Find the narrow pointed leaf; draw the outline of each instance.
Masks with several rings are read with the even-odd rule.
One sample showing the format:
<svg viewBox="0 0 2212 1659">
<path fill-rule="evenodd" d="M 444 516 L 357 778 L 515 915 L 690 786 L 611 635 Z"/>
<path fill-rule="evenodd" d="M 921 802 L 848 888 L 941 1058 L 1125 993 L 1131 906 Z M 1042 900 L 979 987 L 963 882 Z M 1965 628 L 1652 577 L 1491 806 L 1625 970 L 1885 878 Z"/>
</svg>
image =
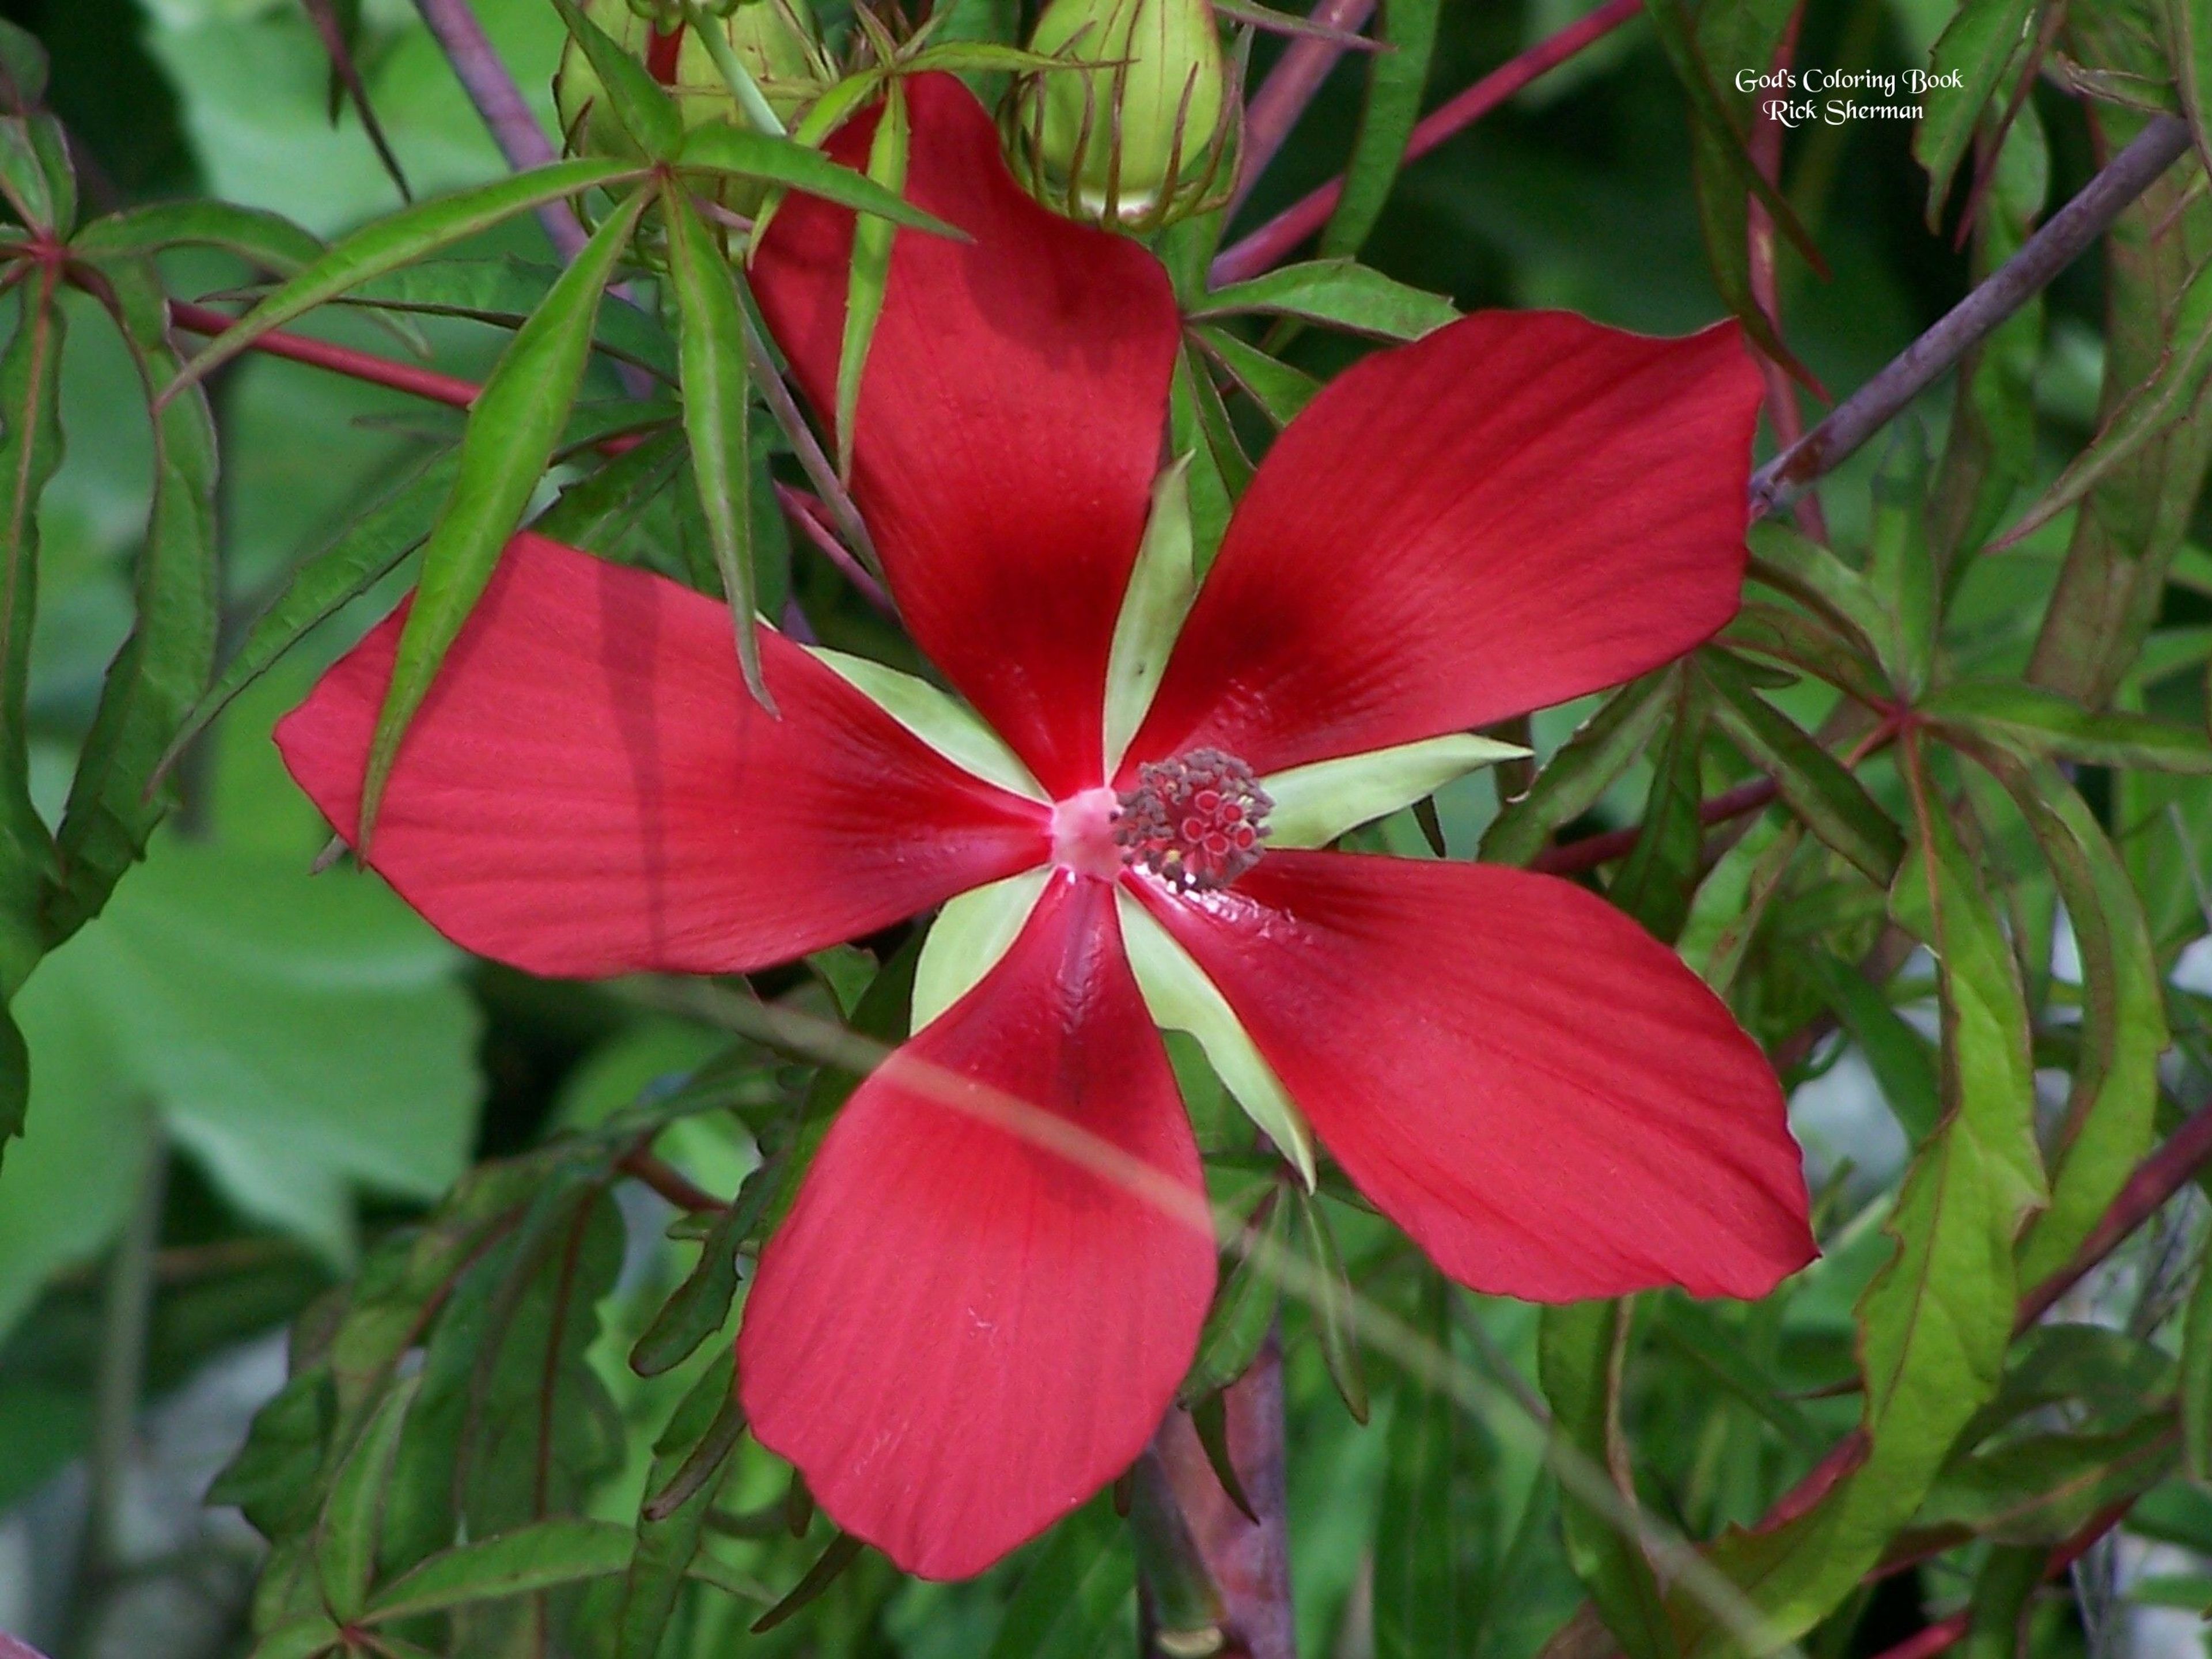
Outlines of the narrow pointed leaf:
<svg viewBox="0 0 2212 1659">
<path fill-rule="evenodd" d="M 732 271 L 684 189 L 672 185 L 661 192 L 671 275 L 681 321 L 679 357 L 684 422 L 700 501 L 706 519 L 747 685 L 758 702 L 773 712 L 774 702 L 762 678 L 754 611 L 752 467 L 749 435 L 750 391 L 741 306 Z"/>
<path fill-rule="evenodd" d="M 402 633 L 391 681 L 373 740 L 360 809 L 359 840 L 369 841 L 379 802 L 404 732 L 485 586 L 547 467 L 582 381 L 600 300 L 650 196 L 641 189 L 605 222 L 500 360 L 471 413 L 452 490 L 423 550 L 420 584 Z"/>
<path fill-rule="evenodd" d="M 634 1553 L 625 1574 L 614 1618 L 615 1659 L 654 1659 L 675 1611 L 684 1578 L 698 1558 L 700 1542 L 720 1482 L 712 1478 L 698 1480 L 684 1500 L 663 1515 L 640 1514 Z M 734 1352 L 726 1352 L 702 1375 L 676 1410 L 656 1446 L 646 1486 L 649 1492 L 665 1492 L 703 1449 L 715 1443 L 734 1407 Z M 718 1474 L 736 1437 L 720 1442 L 714 1468 Z"/>
<path fill-rule="evenodd" d="M 1343 192 L 1320 239 L 1323 255 L 1356 254 L 1375 226 L 1404 161 L 1407 148 L 1419 113 L 1437 33 L 1441 0 L 1382 0 L 1379 33 L 1390 50 L 1373 58 L 1352 154 L 1345 172 Z"/>
<path fill-rule="evenodd" d="M 1458 1514 L 1455 1474 L 1465 1449 L 1455 1403 L 1447 1391 L 1432 1382 L 1408 1377 L 1399 1387 L 1392 1407 L 1375 1545 L 1374 1659 L 1435 1659 L 1436 1656 L 1468 1652 L 1474 1635 L 1469 1576 L 1462 1567 L 1463 1528 Z M 1425 1329 L 1439 1348 L 1449 1352 L 1449 1326 L 1441 1291 L 1433 1291 Z"/>
<path fill-rule="evenodd" d="M 1272 1194 L 1246 1231 L 1245 1247 L 1228 1267 L 1202 1329 L 1196 1357 L 1176 1398 L 1188 1410 L 1237 1381 L 1252 1364 L 1273 1324 L 1279 1299 L 1277 1261 L 1288 1237 L 1289 1216 L 1285 1206 Z"/>
<path fill-rule="evenodd" d="M 374 222 L 333 246 L 325 255 L 277 289 L 191 362 L 179 384 L 191 385 L 250 348 L 255 340 L 368 280 L 461 241 L 532 209 L 638 176 L 635 164 L 603 158 L 581 158 L 553 164 L 424 203 Z"/>
<path fill-rule="evenodd" d="M 40 501 L 63 459 L 59 388 L 66 317 L 50 289 L 27 287 L 19 324 L 0 361 L 0 1004 L 14 994 L 43 951 L 38 912 L 52 865 L 52 839 L 30 795 L 27 694 L 37 593 Z M 0 1144 L 20 1128 L 21 1097 L 11 1091 L 15 1108 L 0 1100 Z"/>
<path fill-rule="evenodd" d="M 866 175 L 841 165 L 802 143 L 721 123 L 701 127 L 690 134 L 678 159 L 678 167 L 736 175 L 795 189 L 904 228 L 964 240 L 966 234 L 953 226 L 903 199 L 872 166 Z"/>
<path fill-rule="evenodd" d="M 2061 694 L 2017 682 L 1960 681 L 1930 694 L 1922 710 L 1928 719 L 1996 742 L 2026 756 L 2045 755 L 2089 763 L 2196 775 L 2212 774 L 2212 737 L 2203 731 L 2118 711 L 2090 712 Z"/>
<path fill-rule="evenodd" d="M 2191 1479 L 2200 1482 L 2212 1477 L 2212 1272 L 2206 1271 L 2206 1260 L 2201 1255 L 2183 1323 L 2179 1399 L 2185 1464 Z"/>
<path fill-rule="evenodd" d="M 1194 329 L 1198 343 L 1278 428 L 1287 425 L 1321 390 L 1321 383 L 1304 372 L 1283 362 L 1217 324 L 1201 323 Z"/>
<path fill-rule="evenodd" d="M 1295 317 L 1382 339 L 1414 340 L 1456 319 L 1459 313 L 1449 299 L 1405 285 L 1346 257 L 1291 265 L 1211 292 L 1192 313 L 1194 320 L 1254 313 Z"/>
<path fill-rule="evenodd" d="M 70 242 L 75 256 L 95 261 L 158 253 L 182 246 L 206 246 L 231 253 L 271 274 L 288 277 L 320 258 L 328 249 L 323 240 L 277 213 L 219 201 L 201 199 L 156 203 L 102 217 L 84 227 Z"/>
<path fill-rule="evenodd" d="M 1527 793 L 1505 804 L 1483 837 L 1480 856 L 1486 861 L 1524 866 L 1543 851 L 1555 832 L 1591 808 L 1644 751 L 1668 708 L 1674 670 L 1664 668 L 1613 693 L 1537 775 Z"/>
<path fill-rule="evenodd" d="M 315 1562 L 325 1603 L 337 1618 L 350 1620 L 363 1610 L 374 1572 L 388 1488 L 409 1409 L 419 1389 L 420 1376 L 403 1381 L 389 1390 L 336 1470 L 316 1528 Z"/>
<path fill-rule="evenodd" d="M 875 327 L 884 306 L 896 226 L 884 216 L 869 216 L 854 221 L 846 313 L 836 383 L 836 435 L 839 479 L 849 481 L 854 447 L 854 427 L 863 377 Z M 894 80 L 871 143 L 866 176 L 890 197 L 902 193 L 908 167 L 911 126 L 902 88 Z"/>
<path fill-rule="evenodd" d="M 1312 1277 L 1315 1291 L 1310 1310 L 1327 1370 L 1352 1419 L 1364 1425 L 1370 1415 L 1369 1392 L 1360 1357 L 1357 1324 L 1358 1293 L 1352 1285 L 1331 1228 L 1316 1196 L 1294 1188 L 1288 1194 L 1295 1244 Z"/>
<path fill-rule="evenodd" d="M 326 547 L 303 562 L 248 629 L 245 638 L 215 683 L 193 707 L 161 760 L 160 771 L 165 773 L 184 750 L 225 708 L 311 631 L 387 576 L 426 536 L 438 507 L 451 489 L 457 460 L 450 453 L 433 456 Z"/>
<path fill-rule="evenodd" d="M 655 80 L 644 64 L 617 43 L 572 0 L 552 0 L 569 33 L 582 49 L 617 121 L 646 155 L 656 161 L 672 161 L 682 147 L 685 134 L 683 115 L 670 92 Z"/>
<path fill-rule="evenodd" d="M 139 857 L 169 802 L 152 784 L 161 758 L 211 677 L 218 623 L 219 583 L 216 503 L 218 466 L 213 414 L 198 387 L 183 389 L 168 332 L 167 299 L 149 261 L 109 265 L 104 273 L 118 323 L 157 404 L 154 494 L 137 568 L 133 631 L 110 665 L 57 836 L 58 880 L 47 896 L 46 930 L 50 943 L 59 943 L 101 908 L 118 878 Z"/>
<path fill-rule="evenodd" d="M 750 1626 L 754 1634 L 762 1634 L 778 1626 L 820 1596 L 857 1557 L 864 1546 L 863 1541 L 842 1531 L 790 1593 Z"/>
<path fill-rule="evenodd" d="M 379 1590 L 370 1600 L 360 1623 L 376 1626 L 413 1616 L 611 1576 L 625 1570 L 632 1553 L 633 1538 L 630 1529 L 606 1522 L 564 1517 L 535 1523 L 455 1547 L 428 1559 Z"/>
<path fill-rule="evenodd" d="M 740 1273 L 738 1255 L 745 1240 L 758 1230 L 781 1179 L 780 1160 L 773 1158 L 747 1176 L 733 1203 L 719 1213 L 702 1245 L 698 1263 L 665 1303 L 632 1350 L 629 1364 L 641 1376 L 660 1376 L 679 1365 L 727 1323 Z"/>
<path fill-rule="evenodd" d="M 382 166 L 404 200 L 413 201 L 413 192 L 380 120 L 354 55 L 349 33 L 335 0 L 302 0 L 329 59 L 335 83 L 344 89 Z"/>
<path fill-rule="evenodd" d="M 1962 88 L 1926 98 L 1913 141 L 1913 154 L 1929 174 L 1926 219 L 1931 229 L 1938 226 L 1955 172 L 1973 138 L 1984 109 L 1996 89 L 2007 66 L 2031 37 L 2039 0 L 1965 0 L 1938 37 L 1930 54 L 1930 71 L 1946 76 L 1955 71 L 1962 77 Z"/>
<path fill-rule="evenodd" d="M 1725 653 L 1709 650 L 1699 657 L 1699 669 L 1718 693 L 1713 708 L 1715 720 L 1747 757 L 1772 776 L 1785 804 L 1819 838 L 1885 888 L 1893 878 L 1905 846 L 1901 832 L 1849 769 L 1755 690 Z"/>
<path fill-rule="evenodd" d="M 2055 765 L 1996 755 L 1984 761 L 2019 806 L 2050 866 L 2075 936 L 2082 974 L 2081 1047 L 2055 1152 L 2051 1202 L 2022 1243 L 2020 1272 L 2025 1283 L 2038 1283 L 2065 1265 L 2083 1243 L 2154 1142 L 2160 1090 L 2157 1063 L 2168 1042 L 2160 977 L 2140 902 L 2115 849 L 2087 802 Z"/>
</svg>

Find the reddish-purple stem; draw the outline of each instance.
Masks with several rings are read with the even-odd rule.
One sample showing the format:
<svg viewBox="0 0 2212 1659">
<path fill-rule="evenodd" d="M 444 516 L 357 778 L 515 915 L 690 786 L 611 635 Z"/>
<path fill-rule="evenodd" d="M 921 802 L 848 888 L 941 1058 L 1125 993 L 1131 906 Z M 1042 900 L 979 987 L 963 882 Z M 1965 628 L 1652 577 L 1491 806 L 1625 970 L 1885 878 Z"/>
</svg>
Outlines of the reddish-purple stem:
<svg viewBox="0 0 2212 1659">
<path fill-rule="evenodd" d="M 489 40 L 466 0 L 415 0 L 417 9 L 510 167 L 519 172 L 544 166 L 557 159 L 556 149 L 530 108 L 517 82 Z M 580 252 L 589 237 L 568 205 L 555 202 L 538 210 L 540 222 L 563 260 L 571 260 Z"/>
<path fill-rule="evenodd" d="M 1224 1613 L 1222 1659 L 1297 1659 L 1288 1553 L 1282 1364 L 1279 1341 L 1271 1336 L 1245 1374 L 1224 1391 L 1228 1449 L 1238 1481 L 1259 1520 L 1249 1518 L 1229 1498 L 1187 1413 L 1170 1407 L 1152 1445 L 1209 1577 L 1221 1595 Z M 1148 1659 L 1164 1659 L 1164 1650 L 1153 1649 Z"/>
<path fill-rule="evenodd" d="M 1238 211 L 1343 53 L 1344 48 L 1325 39 L 1304 34 L 1285 46 L 1267 79 L 1250 100 L 1246 111 L 1237 181 L 1227 211 L 1231 218 Z M 1358 30 L 1375 9 L 1376 0 L 1322 0 L 1310 14 L 1312 22 L 1346 33 Z"/>
<path fill-rule="evenodd" d="M 1609 0 L 1606 5 L 1528 50 L 1437 108 L 1415 126 L 1405 154 L 1407 163 L 1419 159 L 1552 70 L 1630 21 L 1642 10 L 1643 0 Z M 1270 268 L 1325 225 L 1344 191 L 1341 176 L 1290 207 L 1222 252 L 1213 262 L 1209 280 L 1216 287 L 1246 279 Z M 1254 110 L 1273 87 L 1273 77 L 1254 102 Z"/>
<path fill-rule="evenodd" d="M 862 597 L 882 614 L 896 618 L 896 610 L 887 591 L 838 538 L 828 520 L 828 507 L 815 496 L 779 483 L 775 486 L 778 500 L 788 518 L 799 527 L 809 541 L 851 580 Z"/>
</svg>

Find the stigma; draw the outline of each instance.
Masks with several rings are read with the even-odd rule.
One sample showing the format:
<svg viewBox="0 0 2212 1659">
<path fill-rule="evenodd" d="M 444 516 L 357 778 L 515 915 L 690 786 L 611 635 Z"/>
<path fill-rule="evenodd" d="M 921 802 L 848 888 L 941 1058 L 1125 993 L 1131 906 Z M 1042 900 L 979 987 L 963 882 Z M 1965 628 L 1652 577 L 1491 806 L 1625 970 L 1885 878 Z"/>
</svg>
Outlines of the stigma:
<svg viewBox="0 0 2212 1659">
<path fill-rule="evenodd" d="M 1177 891 L 1210 891 L 1226 887 L 1257 863 L 1264 850 L 1267 815 L 1273 803 L 1245 762 L 1217 749 L 1201 748 L 1174 758 L 1140 765 L 1135 787 L 1119 794 L 1113 818 L 1114 838 L 1125 866 L 1144 870 Z"/>
</svg>

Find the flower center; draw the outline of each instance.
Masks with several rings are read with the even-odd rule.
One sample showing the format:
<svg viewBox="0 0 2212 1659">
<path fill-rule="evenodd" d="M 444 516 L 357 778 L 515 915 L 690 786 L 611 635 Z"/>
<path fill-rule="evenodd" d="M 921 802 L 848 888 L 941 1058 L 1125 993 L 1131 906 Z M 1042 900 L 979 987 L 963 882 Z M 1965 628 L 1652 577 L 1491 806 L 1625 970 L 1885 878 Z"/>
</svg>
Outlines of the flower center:
<svg viewBox="0 0 2212 1659">
<path fill-rule="evenodd" d="M 1180 892 L 1224 888 L 1259 861 L 1267 834 L 1266 817 L 1273 803 L 1245 762 L 1222 751 L 1205 747 L 1175 758 L 1140 765 L 1135 787 L 1120 794 L 1113 820 L 1114 837 L 1125 863 L 1147 871 Z"/>
</svg>

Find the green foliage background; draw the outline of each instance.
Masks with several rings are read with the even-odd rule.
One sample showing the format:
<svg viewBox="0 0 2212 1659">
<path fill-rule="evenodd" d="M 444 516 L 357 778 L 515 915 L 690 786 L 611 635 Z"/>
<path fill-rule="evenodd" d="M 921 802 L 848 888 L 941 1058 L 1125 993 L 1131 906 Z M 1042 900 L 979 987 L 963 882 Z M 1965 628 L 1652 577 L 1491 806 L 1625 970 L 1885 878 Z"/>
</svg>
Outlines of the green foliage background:
<svg viewBox="0 0 2212 1659">
<path fill-rule="evenodd" d="M 1284 1301 L 1291 1530 L 1301 1650 L 1378 1659 L 1636 1659 L 1799 1641 L 1820 1659 L 1877 1653 L 1948 1616 L 1979 1659 L 2195 1640 L 2138 1610 L 2212 1604 L 2212 1282 L 2202 1272 L 2204 1206 L 2182 1194 L 2015 1341 L 2016 1307 L 2063 1267 L 2130 1171 L 2206 1100 L 2212 532 L 2197 505 L 2212 419 L 2198 406 L 2211 300 L 2203 176 L 2187 161 L 1881 438 L 1823 482 L 1830 546 L 1762 526 L 1747 615 L 1723 650 L 1534 722 L 1540 766 L 1451 785 L 1432 805 L 1358 832 L 1364 845 L 1526 861 L 1553 838 L 1647 826 L 1591 876 L 1726 993 L 1795 1085 L 1826 1256 L 1765 1304 L 1702 1306 L 1673 1295 L 1553 1313 L 1445 1291 L 1401 1237 L 1327 1184 L 1272 1236 L 1407 1324 L 1444 1369 L 1352 1358 L 1330 1299 Z M 1109 1499 L 979 1581 L 906 1583 L 865 1553 L 787 1623 L 744 1632 L 823 1560 L 835 1534 L 768 1455 L 732 1443 L 726 1361 L 737 1257 L 849 1084 L 711 988 L 554 986 L 465 957 L 349 868 L 311 874 L 326 831 L 276 765 L 268 731 L 406 573 L 444 475 L 415 480 L 463 431 L 458 414 L 298 365 L 247 356 L 151 423 L 140 369 L 92 298 L 61 295 L 0 368 L 9 477 L 53 465 L 7 552 L 35 546 L 37 617 L 0 762 L 21 773 L 41 829 L 5 824 L 0 984 L 28 1055 L 24 1133 L 0 1164 L 0 1618 L 68 1656 L 331 1651 L 357 1617 L 386 1652 L 703 1656 L 727 1651 L 934 1658 L 1127 1652 L 1135 1641 L 1135 1561 Z M 1407 169 L 1360 257 L 1460 306 L 1568 307 L 1646 331 L 1685 331 L 1742 300 L 1742 181 L 1680 71 L 1757 66 L 1786 14 L 1752 0 L 1657 8 Z M 2075 0 L 2006 136 L 1994 125 L 2021 66 L 1997 52 L 1988 111 L 1932 100 L 1927 123 L 1811 126 L 1785 146 L 1783 183 L 1832 274 L 1782 260 L 1782 333 L 1811 374 L 1840 395 L 1866 382 L 2156 111 L 2196 112 L 2192 0 Z M 334 238 L 392 211 L 395 193 L 294 0 L 9 0 L 51 56 L 83 220 L 158 201 L 210 200 Z M 912 663 L 910 649 L 766 508 L 769 477 L 799 475 L 761 413 L 610 465 L 565 459 L 555 520 L 597 550 L 710 587 L 737 576 L 775 614 L 793 596 L 824 641 Z M 392 145 L 418 197 L 483 183 L 506 170 L 410 5 L 360 0 L 356 52 Z M 2039 8 L 1969 0 L 1808 0 L 1796 56 L 1825 70 L 1984 64 Z M 289 1376 L 210 1502 L 240 1507 L 258 1534 L 161 1498 L 161 1425 L 289 1328 Z M 355 554 L 368 596 L 282 658 L 205 727 L 155 830 L 143 785 L 265 601 Z M 756 976 L 774 1006 L 884 1036 L 904 1029 L 900 937 Z M 1454 1 L 1436 12 L 1428 105 L 1572 21 L 1577 0 Z M 483 321 L 325 307 L 311 331 L 484 380 L 513 331 Z M 441 251 L 429 289 L 520 316 L 555 271 L 527 216 Z M 1365 68 L 1341 68 L 1261 185 L 1241 227 L 1344 165 Z M 477 0 L 495 42 L 547 118 L 563 23 L 544 0 Z M 1252 403 L 1194 382 L 1178 413 L 1223 492 L 1269 430 Z M 1194 1048 L 1177 1061 L 1231 1203 L 1268 1181 Z M 689 452 L 744 455 L 757 511 L 708 525 L 688 483 Z M 607 307 L 599 342 L 672 375 L 696 280 L 670 326 Z M 209 248 L 162 252 L 163 288 L 221 295 L 259 279 L 247 262 Z M 1368 347 L 1352 333 L 1225 326 L 1325 377 Z M 2077 506 L 2004 547 L 1990 544 L 2086 453 L 2102 471 Z M 726 1208 L 688 1216 L 623 1176 L 641 1142 Z M 1786 1526 L 1743 1532 L 1841 1443 L 1865 1456 Z M 101 722 L 109 666 L 135 624 L 154 714 Z M 606 353 L 594 362 L 570 441 L 638 416 Z M 1780 802 L 1702 831 L 1695 811 L 1759 772 L 1775 776 Z M 1641 1545 L 1573 1469 L 1625 1471 L 1650 1528 Z M 24 352 L 52 345 L 60 452 L 26 399 Z M 116 769 L 80 833 L 64 828 L 81 760 Z M 82 856 L 58 886 L 20 849 L 49 830 Z M 2118 1527 L 2044 1590 L 2053 1553 L 2124 1504 Z M 1008 40 L 1011 9 L 963 0 L 956 33 Z M 1954 242 L 1964 191 L 1979 164 L 1993 184 L 1972 236 Z M 1354 313 L 1434 312 L 1395 289 L 1362 289 Z M 1256 1341 L 1273 1292 L 1232 1278 Z M 154 267 L 130 254 L 142 346 Z M 214 1436 L 227 1461 L 246 1427 L 235 1400 Z M 1422 6 L 1386 5 L 1386 27 L 1416 39 Z M 1910 705 L 1920 724 L 1902 744 L 1882 712 Z M 1700 1576 L 1677 1541 L 1720 1540 Z"/>
</svg>

